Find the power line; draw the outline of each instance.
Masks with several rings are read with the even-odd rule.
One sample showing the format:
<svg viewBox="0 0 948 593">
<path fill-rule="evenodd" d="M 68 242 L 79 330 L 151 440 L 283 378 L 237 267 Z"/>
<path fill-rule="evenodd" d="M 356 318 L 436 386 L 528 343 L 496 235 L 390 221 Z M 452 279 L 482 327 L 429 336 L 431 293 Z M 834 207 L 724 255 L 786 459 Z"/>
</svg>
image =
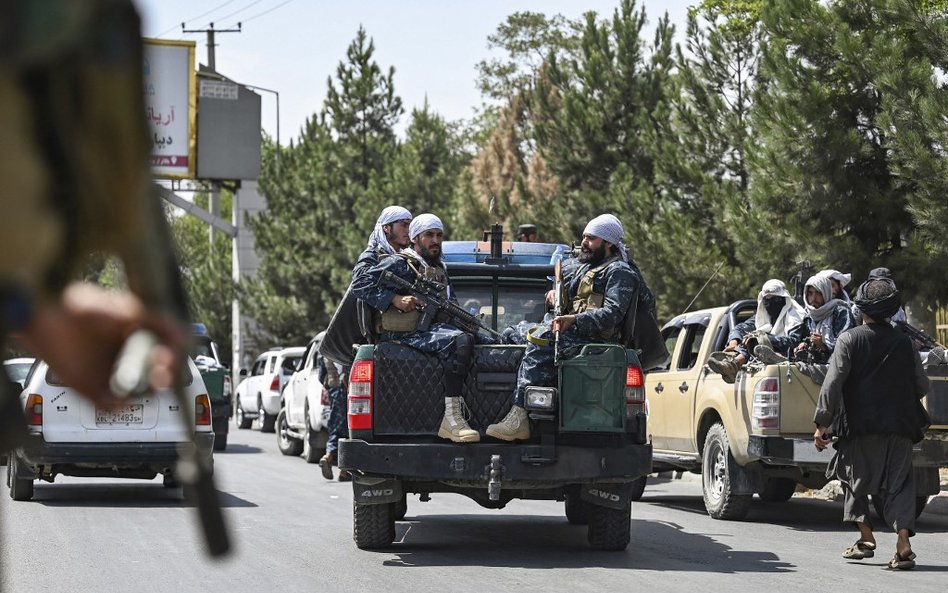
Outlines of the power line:
<svg viewBox="0 0 948 593">
<path fill-rule="evenodd" d="M 191 21 L 201 18 L 210 14 L 234 2 L 236 0 L 227 0 L 219 5 L 201 14 L 194 17 L 189 18 L 182 22 L 182 24 Z M 160 38 L 174 31 L 178 30 L 179 26 L 176 24 L 175 26 L 163 32 L 156 36 Z"/>
<path fill-rule="evenodd" d="M 262 12 L 242 20 L 241 22 L 246 23 L 255 19 L 261 17 L 274 11 L 295 0 L 284 0 L 283 2 L 266 10 Z"/>
<path fill-rule="evenodd" d="M 249 4 L 239 9 L 221 17 L 218 17 L 218 21 L 222 21 L 242 12 L 255 5 L 263 1 L 264 0 L 254 0 Z"/>
</svg>

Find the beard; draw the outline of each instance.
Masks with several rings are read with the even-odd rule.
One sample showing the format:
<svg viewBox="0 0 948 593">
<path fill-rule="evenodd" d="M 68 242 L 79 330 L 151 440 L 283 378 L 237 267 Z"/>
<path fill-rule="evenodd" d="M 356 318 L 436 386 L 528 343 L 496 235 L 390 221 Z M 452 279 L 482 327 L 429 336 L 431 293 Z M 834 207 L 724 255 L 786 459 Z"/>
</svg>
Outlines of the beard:
<svg viewBox="0 0 948 593">
<path fill-rule="evenodd" d="M 577 258 L 581 263 L 588 264 L 595 266 L 604 261 L 606 256 L 606 245 L 603 241 L 596 250 L 587 250 L 583 249 Z"/>
<path fill-rule="evenodd" d="M 441 257 L 441 250 L 440 246 L 436 247 L 437 251 L 436 253 L 422 245 L 418 243 L 418 253 L 427 264 L 431 266 L 442 266 Z"/>
</svg>

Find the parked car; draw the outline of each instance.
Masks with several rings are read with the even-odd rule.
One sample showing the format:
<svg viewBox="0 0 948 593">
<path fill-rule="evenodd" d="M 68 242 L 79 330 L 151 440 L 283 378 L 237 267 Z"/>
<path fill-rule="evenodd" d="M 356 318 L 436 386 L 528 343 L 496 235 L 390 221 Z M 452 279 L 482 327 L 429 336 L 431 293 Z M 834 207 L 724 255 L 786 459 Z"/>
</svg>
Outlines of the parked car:
<svg viewBox="0 0 948 593">
<path fill-rule="evenodd" d="M 328 393 L 319 380 L 318 375 L 318 365 L 320 357 L 317 351 L 325 332 L 320 332 L 310 342 L 306 348 L 300 367 L 293 373 L 284 389 L 282 406 L 276 421 L 276 429 L 279 448 L 284 455 L 302 455 L 308 463 L 316 463 L 325 452 L 328 435 L 327 429 L 329 413 Z"/>
<path fill-rule="evenodd" d="M 11 498 L 20 501 L 30 500 L 34 493 L 34 482 L 38 478 L 52 483 L 57 475 L 151 479 L 161 473 L 166 488 L 179 485 L 175 472 L 180 444 L 190 439 L 189 424 L 193 424 L 199 453 L 208 465 L 212 464 L 213 435 L 209 399 L 199 373 L 193 362 L 189 360 L 186 393 L 193 406 L 183 410 L 172 391 L 150 392 L 141 396 L 132 396 L 121 405 L 102 408 L 64 384 L 45 362 L 39 361 L 32 368 L 20 397 L 26 416 L 29 434 L 25 442 L 8 455 L 7 482 Z"/>
<path fill-rule="evenodd" d="M 240 370 L 241 381 L 236 388 L 235 407 L 235 418 L 239 429 L 245 429 L 250 427 L 254 419 L 258 419 L 261 432 L 274 432 L 276 418 L 281 408 L 282 390 L 297 367 L 306 349 L 301 347 L 271 349 L 259 356 L 248 373 L 245 369 Z"/>
<path fill-rule="evenodd" d="M 25 380 L 35 360 L 34 358 L 26 357 L 8 359 L 4 361 L 4 368 L 10 380 L 18 383 L 22 390 Z"/>
</svg>

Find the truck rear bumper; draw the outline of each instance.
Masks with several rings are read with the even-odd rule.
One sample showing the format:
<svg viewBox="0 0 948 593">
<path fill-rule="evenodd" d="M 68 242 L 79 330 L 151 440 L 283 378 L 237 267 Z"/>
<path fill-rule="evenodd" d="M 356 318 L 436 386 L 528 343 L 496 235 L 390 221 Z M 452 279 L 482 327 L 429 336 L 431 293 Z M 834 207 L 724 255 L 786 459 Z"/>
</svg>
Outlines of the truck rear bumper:
<svg viewBox="0 0 948 593">
<path fill-rule="evenodd" d="M 751 435 L 748 442 L 748 455 L 752 458 L 759 458 L 762 462 L 772 465 L 817 465 L 825 467 L 833 457 L 835 450 L 829 447 L 821 452 L 816 449 L 812 439 Z"/>
<path fill-rule="evenodd" d="M 178 442 L 139 442 L 113 443 L 109 442 L 89 443 L 48 443 L 42 440 L 42 435 L 29 435 L 21 448 L 17 449 L 17 454 L 26 464 L 34 466 L 45 465 L 70 465 L 74 464 L 95 465 L 115 465 L 120 466 L 141 464 L 156 465 L 174 465 L 178 458 Z M 200 456 L 210 460 L 215 435 L 211 432 L 202 432 L 197 435 L 196 439 Z"/>
<path fill-rule="evenodd" d="M 585 448 L 569 446 L 549 447 L 495 443 L 454 444 L 450 443 L 399 444 L 370 443 L 363 440 L 339 439 L 338 462 L 340 468 L 366 475 L 432 481 L 489 481 L 492 456 L 499 455 L 502 466 L 502 480 L 506 483 L 513 482 L 554 484 L 610 481 L 625 482 L 647 474 L 651 471 L 652 448 L 647 444 L 632 444 L 611 448 Z"/>
<path fill-rule="evenodd" d="M 812 439 L 796 438 L 770 437 L 750 435 L 748 446 L 748 452 L 750 456 L 759 458 L 765 463 L 772 465 L 826 465 L 832 458 L 836 449 L 830 448 L 818 453 Z M 948 439 L 927 438 L 913 446 L 913 466 L 918 467 L 948 467 Z"/>
</svg>

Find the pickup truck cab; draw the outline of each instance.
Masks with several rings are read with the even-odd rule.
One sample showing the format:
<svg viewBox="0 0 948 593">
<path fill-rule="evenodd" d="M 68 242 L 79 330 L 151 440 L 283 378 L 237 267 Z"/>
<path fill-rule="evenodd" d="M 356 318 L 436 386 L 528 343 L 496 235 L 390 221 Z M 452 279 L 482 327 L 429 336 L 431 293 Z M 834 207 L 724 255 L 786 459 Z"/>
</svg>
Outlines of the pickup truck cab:
<svg viewBox="0 0 948 593">
<path fill-rule="evenodd" d="M 818 453 L 813 444 L 813 418 L 821 387 L 791 363 L 771 365 L 750 362 L 739 372 L 735 384 L 729 384 L 706 366 L 710 353 L 724 349 L 730 328 L 755 314 L 756 300 L 742 300 L 731 305 L 682 314 L 669 321 L 661 330 L 672 356 L 666 369 L 653 369 L 645 379 L 649 417 L 649 430 L 654 450 L 653 464 L 656 471 L 674 470 L 701 473 L 705 507 L 711 517 L 721 519 L 742 519 L 748 514 L 754 494 L 765 501 L 787 501 L 800 483 L 807 488 L 821 488 L 828 482 L 824 472 L 835 451 L 831 448 Z M 915 447 L 914 466 L 918 513 L 924 508 L 929 495 L 939 493 L 938 467 L 948 466 L 948 385 L 933 381 L 927 404 L 934 423 L 923 441 Z M 929 368 L 929 375 L 940 373 L 943 366 Z"/>
<path fill-rule="evenodd" d="M 204 383 L 211 403 L 213 431 L 215 435 L 214 444 L 214 451 L 222 451 L 226 449 L 229 430 L 229 419 L 233 414 L 232 395 L 233 391 L 229 368 L 221 360 L 217 345 L 208 334 L 206 327 L 202 324 L 194 324 L 191 348 L 191 356 L 197 367 Z"/>
<path fill-rule="evenodd" d="M 462 394 L 470 412 L 469 425 L 483 435 L 479 443 L 456 444 L 436 437 L 444 409 L 444 392 L 440 360 L 395 342 L 360 345 L 349 376 L 348 407 L 350 438 L 340 440 L 339 466 L 353 473 L 354 502 L 353 519 L 355 545 L 363 549 L 389 546 L 395 538 L 395 521 L 405 517 L 408 494 L 417 494 L 423 503 L 436 493 L 460 493 L 487 508 L 501 509 L 512 499 L 564 500 L 568 522 L 588 525 L 588 540 L 595 549 L 623 550 L 629 544 L 631 504 L 635 489 L 651 470 L 651 448 L 646 439 L 642 373 L 635 352 L 615 344 L 587 345 L 579 355 L 560 363 L 558 388 L 526 405 L 533 425 L 529 441 L 507 443 L 484 436 L 485 427 L 502 419 L 510 407 L 519 363 L 527 346 L 515 344 L 478 345 Z M 551 286 L 552 260 L 566 252 L 566 245 L 501 242 L 497 227 L 491 243 L 444 242 L 444 259 L 460 305 L 480 316 L 483 323 L 496 331 L 522 322 L 539 323 L 546 312 L 544 295 Z"/>
</svg>

